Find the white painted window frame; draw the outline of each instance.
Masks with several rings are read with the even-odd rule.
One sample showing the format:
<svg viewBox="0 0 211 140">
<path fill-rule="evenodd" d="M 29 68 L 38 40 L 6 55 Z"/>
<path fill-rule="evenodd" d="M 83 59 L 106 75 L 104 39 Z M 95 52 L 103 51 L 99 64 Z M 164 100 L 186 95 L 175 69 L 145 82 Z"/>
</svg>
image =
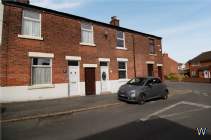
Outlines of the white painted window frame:
<svg viewBox="0 0 211 140">
<path fill-rule="evenodd" d="M 81 38 L 80 45 L 92 46 L 96 46 L 96 44 L 94 42 L 94 31 L 93 24 L 92 23 L 82 22 L 81 23 Z M 82 42 L 82 37 L 83 31 L 87 31 L 92 33 L 92 42 Z M 90 24 L 91 25 L 91 29 L 84 29 L 82 26 L 82 24 Z"/>
<path fill-rule="evenodd" d="M 123 71 L 124 70 L 125 71 L 126 69 L 126 77 L 124 78 L 119 78 L 119 75 L 118 76 L 119 80 L 127 79 L 128 77 L 128 73 L 127 66 L 128 64 L 127 63 L 129 62 L 125 61 L 117 61 L 118 63 L 120 62 L 124 62 L 125 64 L 125 69 L 119 69 L 119 63 L 118 65 L 118 75 L 119 73 L 119 71 Z"/>
<path fill-rule="evenodd" d="M 117 31 L 116 34 L 117 35 L 117 32 L 122 32 L 123 34 L 123 38 L 120 38 L 117 36 L 116 41 L 118 40 L 122 40 L 123 42 L 124 47 L 123 45 L 123 47 L 117 46 L 117 43 L 116 45 L 116 49 L 128 50 L 127 49 L 125 43 L 125 32 L 121 31 Z"/>
<path fill-rule="evenodd" d="M 152 53 L 150 49 L 152 48 L 148 48 L 149 50 L 149 55 L 156 56 L 157 56 L 156 47 L 156 42 L 154 38 L 149 38 L 149 41 L 152 40 L 153 40 L 154 43 L 153 48 L 154 53 Z M 151 43 L 149 42 L 149 47 L 151 47 Z"/>
<path fill-rule="evenodd" d="M 52 83 L 52 77 L 53 79 L 52 75 L 53 77 L 52 68 L 52 57 L 30 57 L 31 59 L 31 82 L 29 88 L 29 89 L 44 88 L 53 88 L 54 86 Z M 32 82 L 33 84 L 32 74 L 33 76 L 32 71 L 33 67 L 50 67 L 51 69 L 51 80 L 49 84 L 34 84 L 33 86 Z M 35 58 L 46 58 L 50 59 L 50 65 L 49 66 L 41 65 L 33 65 L 33 59 Z"/>
<path fill-rule="evenodd" d="M 43 40 L 43 37 L 41 37 L 42 32 L 41 34 L 42 28 L 42 17 L 40 12 L 39 15 L 39 19 L 40 20 L 27 17 L 24 17 L 24 12 L 28 11 L 38 13 L 38 12 L 27 10 L 23 10 L 22 15 L 22 21 L 21 34 L 18 35 L 19 38 L 33 39 L 36 40 Z M 24 27 L 23 26 L 24 20 L 28 20 L 38 22 L 40 23 L 40 32 L 39 36 L 27 35 L 23 34 L 23 29 Z"/>
</svg>

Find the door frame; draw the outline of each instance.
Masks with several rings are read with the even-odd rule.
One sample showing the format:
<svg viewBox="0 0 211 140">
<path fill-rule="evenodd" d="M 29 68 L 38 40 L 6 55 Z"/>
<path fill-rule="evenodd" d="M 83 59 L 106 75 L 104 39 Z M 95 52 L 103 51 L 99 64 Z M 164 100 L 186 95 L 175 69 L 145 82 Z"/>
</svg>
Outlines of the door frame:
<svg viewBox="0 0 211 140">
<path fill-rule="evenodd" d="M 78 80 L 79 88 L 78 86 L 79 93 L 81 89 L 80 88 L 80 66 L 81 56 L 65 56 L 65 60 L 67 60 L 67 64 L 69 61 L 78 61 L 79 73 L 79 82 Z M 67 74 L 68 78 L 68 94 L 67 92 L 68 96 L 70 96 L 70 90 L 69 83 L 70 85 L 69 76 L 69 65 L 68 63 L 67 65 L 67 70 L 65 70 Z"/>
<path fill-rule="evenodd" d="M 77 86 L 78 84 L 78 89 L 77 90 L 80 95 L 80 61 L 78 61 L 78 66 L 70 66 L 68 64 L 68 96 L 71 96 L 70 83 L 71 83 L 70 80 L 70 73 L 69 73 L 71 69 L 71 67 L 77 68 L 75 67 L 77 67 L 78 71 L 78 76 L 77 80 L 78 78 Z M 73 61 L 75 60 L 71 60 L 69 61 Z"/>
<path fill-rule="evenodd" d="M 158 76 L 161 79 L 161 81 L 163 80 L 163 66 L 162 65 L 159 65 L 157 64 L 157 69 L 158 69 Z M 161 72 L 161 75 L 160 75 Z M 160 70 L 162 70 L 160 71 Z M 160 68 L 160 69 L 159 69 Z M 160 77 L 161 76 L 161 77 Z"/>
<path fill-rule="evenodd" d="M 110 78 L 109 77 L 109 62 L 107 61 L 99 61 L 102 62 L 106 62 L 107 64 L 107 66 L 100 66 L 100 80 L 101 88 L 101 92 L 105 92 L 109 90 L 107 88 L 106 91 L 103 91 L 103 85 L 102 74 L 102 70 L 103 68 L 107 68 L 106 72 L 107 70 L 106 81 L 103 81 L 107 83 L 105 84 L 107 84 Z"/>
<path fill-rule="evenodd" d="M 87 96 L 86 89 L 86 84 L 85 71 L 86 73 L 85 69 L 87 68 L 91 68 L 95 69 L 95 73 L 94 77 L 95 75 L 95 80 L 94 84 L 95 90 L 93 95 L 96 95 L 96 72 L 97 64 L 83 64 L 84 71 L 84 75 L 85 89 L 85 96 Z"/>
<path fill-rule="evenodd" d="M 154 68 L 155 62 L 153 61 L 147 61 L 145 62 L 146 64 L 146 71 L 147 69 L 146 73 L 147 71 L 146 75 L 149 76 L 148 69 L 148 65 L 151 64 L 152 64 L 153 68 L 152 66 L 152 76 L 154 76 Z"/>
<path fill-rule="evenodd" d="M 211 72 L 208 70 L 204 70 L 203 73 L 205 79 L 211 78 Z M 207 76 L 206 74 L 207 77 L 205 77 L 205 72 L 207 72 Z"/>
<path fill-rule="evenodd" d="M 154 75 L 154 64 L 147 64 L 147 76 L 149 76 L 153 77 Z M 151 69 L 148 68 L 151 67 Z M 151 76 L 150 74 L 151 72 Z M 150 70 L 151 70 L 151 71 L 150 72 Z"/>
</svg>

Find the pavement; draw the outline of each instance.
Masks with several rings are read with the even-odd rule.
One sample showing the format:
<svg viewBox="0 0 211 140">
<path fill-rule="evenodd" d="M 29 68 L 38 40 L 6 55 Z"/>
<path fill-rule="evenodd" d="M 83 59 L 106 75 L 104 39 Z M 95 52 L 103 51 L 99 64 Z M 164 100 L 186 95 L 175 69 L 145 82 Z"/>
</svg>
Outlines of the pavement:
<svg viewBox="0 0 211 140">
<path fill-rule="evenodd" d="M 25 102 L 9 103 L 3 104 L 1 105 L 2 115 L 1 122 L 9 122 L 20 121 L 24 120 L 40 118 L 51 117 L 59 115 L 71 114 L 77 112 L 93 109 L 106 107 L 108 106 L 117 105 L 122 103 L 118 101 L 116 97 L 117 97 L 116 94 L 106 94 L 104 95 L 76 97 L 73 97 L 49 100 L 35 101 Z"/>
<path fill-rule="evenodd" d="M 118 96 L 115 94 L 106 94 L 104 95 L 93 96 L 79 97 L 73 97 L 57 99 L 49 100 L 34 101 L 24 102 L 6 103 L 1 105 L 1 118 L 0 122 L 6 123 L 7 122 L 24 121 L 22 120 L 36 119 L 65 115 L 73 114 L 74 113 L 93 109 L 102 108 L 110 106 L 117 105 L 121 104 L 123 102 L 118 101 L 116 97 Z M 177 85 L 175 88 L 175 84 L 167 81 L 168 86 L 169 84 L 170 96 L 173 96 L 179 94 L 184 94 L 192 92 L 189 87 L 184 89 L 184 85 L 182 88 L 176 84 Z"/>
<path fill-rule="evenodd" d="M 101 107 L 88 110 L 83 110 L 76 113 L 42 118 L 38 119 L 31 119 L 6 123 L 2 123 L 2 138 L 6 140 L 15 140 L 13 139 L 22 140 L 55 140 L 59 139 L 63 140 L 76 139 L 126 139 L 194 139 L 211 139 L 211 119 L 210 121 L 211 113 L 211 86 L 207 84 L 183 83 L 169 82 L 167 84 L 171 90 L 177 90 L 174 94 L 170 96 L 167 101 L 158 99 L 159 100 L 152 100 L 143 105 L 129 104 L 117 101 L 115 95 L 111 95 L 95 96 L 56 100 L 50 101 L 41 101 L 37 102 L 37 109 L 33 108 L 33 104 L 31 101 L 31 105 L 28 110 L 21 110 L 23 106 L 30 105 L 29 103 L 21 103 L 14 107 L 10 104 L 6 104 L 9 109 L 4 112 L 12 114 L 18 110 L 20 112 L 36 112 L 42 108 L 47 111 L 51 112 L 56 110 L 60 111 L 64 106 L 64 110 L 69 109 L 74 105 L 68 105 L 75 101 L 75 105 L 80 109 L 81 107 L 77 105 L 77 101 L 80 102 L 87 101 L 88 104 L 83 106 L 83 108 L 97 106 L 109 104 L 116 104 L 114 105 Z M 206 128 L 207 130 L 205 135 L 199 136 L 196 128 Z M 67 100 L 65 104 L 63 100 Z M 3 117 L 7 116 L 11 116 L 7 114 Z M 48 106 L 50 106 L 48 111 Z M 43 111 L 42 113 L 47 113 Z"/>
</svg>

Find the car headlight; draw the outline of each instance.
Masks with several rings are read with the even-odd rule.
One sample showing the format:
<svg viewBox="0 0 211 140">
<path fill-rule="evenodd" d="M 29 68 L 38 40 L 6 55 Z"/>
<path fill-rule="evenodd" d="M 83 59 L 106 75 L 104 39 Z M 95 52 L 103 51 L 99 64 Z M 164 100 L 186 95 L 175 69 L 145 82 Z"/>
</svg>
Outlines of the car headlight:
<svg viewBox="0 0 211 140">
<path fill-rule="evenodd" d="M 131 97 L 135 97 L 136 95 L 136 91 L 135 90 L 131 90 L 130 95 Z"/>
</svg>

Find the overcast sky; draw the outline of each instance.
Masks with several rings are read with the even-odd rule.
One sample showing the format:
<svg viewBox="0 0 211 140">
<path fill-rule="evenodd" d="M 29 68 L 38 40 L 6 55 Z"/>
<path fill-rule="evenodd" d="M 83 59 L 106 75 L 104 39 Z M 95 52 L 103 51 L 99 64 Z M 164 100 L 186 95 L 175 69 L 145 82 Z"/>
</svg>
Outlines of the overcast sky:
<svg viewBox="0 0 211 140">
<path fill-rule="evenodd" d="M 31 4 L 73 14 L 80 16 L 85 17 L 104 22 L 108 23 L 110 21 L 110 17 L 116 15 L 120 20 L 120 26 L 152 34 L 163 37 L 163 48 L 164 52 L 169 53 L 169 56 L 179 62 L 183 63 L 194 57 L 202 52 L 211 50 L 211 0 L 31 0 Z"/>
</svg>

